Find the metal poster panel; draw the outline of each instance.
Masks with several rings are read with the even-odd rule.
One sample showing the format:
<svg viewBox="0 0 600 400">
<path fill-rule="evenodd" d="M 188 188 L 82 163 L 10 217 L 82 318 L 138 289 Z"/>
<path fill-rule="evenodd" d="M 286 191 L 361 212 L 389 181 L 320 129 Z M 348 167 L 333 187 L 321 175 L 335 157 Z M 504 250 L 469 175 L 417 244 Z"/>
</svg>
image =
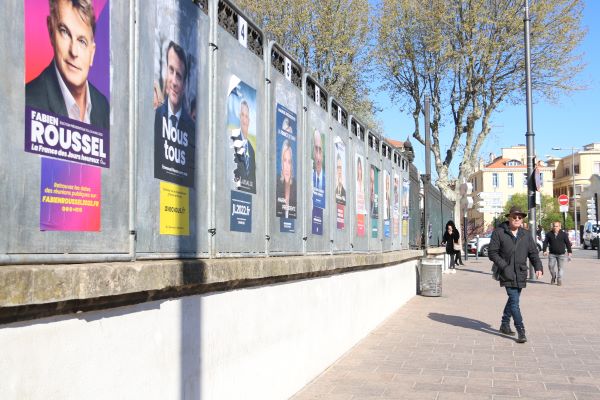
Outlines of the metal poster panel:
<svg viewBox="0 0 600 400">
<path fill-rule="evenodd" d="M 392 214 L 391 207 L 391 178 L 390 173 L 386 170 L 384 170 L 384 207 L 383 211 L 384 227 L 384 237 L 390 237 L 391 225 L 391 218 Z"/>
<path fill-rule="evenodd" d="M 230 230 L 233 231 L 250 233 L 252 229 L 252 195 L 236 191 L 231 191 L 231 203 L 230 226 Z"/>
<path fill-rule="evenodd" d="M 227 133 L 230 140 L 231 155 L 225 155 L 234 162 L 227 164 L 232 166 L 230 176 L 236 190 L 256 194 L 256 166 L 255 149 L 257 148 L 256 137 L 256 122 L 257 118 L 256 103 L 256 90 L 241 80 L 234 74 L 230 79 L 228 90 L 227 111 Z"/>
<path fill-rule="evenodd" d="M 366 208 L 365 204 L 364 183 L 364 156 L 357 154 L 355 156 L 356 179 L 355 186 L 356 206 L 357 228 L 357 235 L 361 237 L 365 236 L 365 222 Z"/>
<path fill-rule="evenodd" d="M 400 235 L 399 224 L 400 206 L 399 208 L 400 202 L 400 176 L 396 173 L 394 173 L 393 186 L 393 212 L 392 210 L 393 216 L 392 215 L 393 223 L 393 233 L 394 237 L 398 237 Z"/>
<path fill-rule="evenodd" d="M 189 188 L 167 182 L 160 181 L 160 234 L 180 236 L 189 236 L 189 222 L 190 218 L 189 213 Z"/>
<path fill-rule="evenodd" d="M 155 54 L 153 95 L 154 119 L 154 178 L 188 187 L 194 187 L 196 124 L 196 101 L 198 81 L 198 47 L 197 43 L 198 29 L 197 16 L 188 16 L 189 8 L 183 9 L 180 5 L 169 0 L 156 0 L 157 23 L 155 31 Z"/>
<path fill-rule="evenodd" d="M 42 158 L 42 166 L 40 196 L 40 231 L 99 231 L 101 220 L 101 168 L 49 158 Z"/>
<path fill-rule="evenodd" d="M 281 104 L 276 104 L 276 169 L 277 173 L 276 182 L 276 207 L 275 212 L 276 216 L 280 218 L 280 232 L 295 232 L 295 221 L 297 217 L 297 187 L 296 183 L 297 143 L 297 118 L 296 114 Z"/>
<path fill-rule="evenodd" d="M 84 7 L 80 3 L 56 2 L 56 13 L 50 13 L 48 0 L 24 0 L 25 18 L 25 130 L 24 151 L 35 154 L 107 168 L 110 166 L 110 139 L 109 135 L 110 115 L 110 13 L 109 0 L 93 0 L 90 7 Z"/>
<path fill-rule="evenodd" d="M 336 184 L 335 189 L 336 213 L 337 229 L 343 230 L 345 225 L 344 216 L 345 216 L 346 196 L 346 151 L 345 144 L 339 136 L 336 136 L 334 141 L 335 151 L 334 161 L 336 166 L 335 177 Z"/>
<path fill-rule="evenodd" d="M 373 238 L 378 238 L 378 230 L 379 208 L 379 169 L 373 165 L 370 165 L 370 194 L 369 201 L 370 207 L 371 227 L 372 225 L 371 236 Z"/>
</svg>

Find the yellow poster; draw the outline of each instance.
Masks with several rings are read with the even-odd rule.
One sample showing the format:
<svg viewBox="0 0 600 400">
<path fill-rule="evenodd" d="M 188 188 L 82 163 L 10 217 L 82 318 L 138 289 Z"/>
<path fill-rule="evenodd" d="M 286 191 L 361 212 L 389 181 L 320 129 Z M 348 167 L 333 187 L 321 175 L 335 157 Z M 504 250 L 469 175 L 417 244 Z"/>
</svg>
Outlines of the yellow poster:
<svg viewBox="0 0 600 400">
<path fill-rule="evenodd" d="M 402 234 L 403 236 L 407 236 L 408 234 L 408 229 L 409 221 L 407 220 L 402 220 Z"/>
<path fill-rule="evenodd" d="M 189 235 L 189 188 L 162 181 L 160 183 L 160 234 L 184 236 Z"/>
</svg>

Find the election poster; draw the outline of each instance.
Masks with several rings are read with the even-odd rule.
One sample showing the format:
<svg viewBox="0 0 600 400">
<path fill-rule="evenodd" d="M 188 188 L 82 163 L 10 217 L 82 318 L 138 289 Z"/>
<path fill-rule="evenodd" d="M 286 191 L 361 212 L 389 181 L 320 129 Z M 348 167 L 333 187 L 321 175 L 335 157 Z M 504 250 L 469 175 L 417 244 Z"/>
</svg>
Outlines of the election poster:
<svg viewBox="0 0 600 400">
<path fill-rule="evenodd" d="M 230 226 L 231 231 L 250 233 L 252 229 L 252 196 L 249 194 L 232 190 L 231 193 L 231 203 Z"/>
<path fill-rule="evenodd" d="M 393 218 L 393 233 L 394 237 L 398 237 L 400 233 L 399 230 L 399 215 L 400 211 L 399 207 L 400 195 L 400 178 L 398 174 L 394 172 L 393 187 L 393 212 L 392 210 Z"/>
<path fill-rule="evenodd" d="M 160 181 L 160 234 L 180 236 L 189 236 L 189 188 L 167 182 Z"/>
<path fill-rule="evenodd" d="M 198 8 L 190 2 L 178 2 L 170 0 L 156 0 L 156 23 L 154 48 L 155 54 L 153 69 L 154 73 L 153 94 L 154 128 L 154 178 L 191 188 L 194 188 L 196 137 L 196 103 L 198 80 Z"/>
<path fill-rule="evenodd" d="M 356 213 L 362 215 L 366 214 L 365 200 L 364 187 L 364 157 L 356 153 L 355 158 L 356 177 L 355 180 L 356 209 Z"/>
<path fill-rule="evenodd" d="M 402 217 L 402 236 L 407 236 L 409 227 L 409 194 L 410 184 L 408 179 L 403 178 L 401 199 Z"/>
<path fill-rule="evenodd" d="M 312 138 L 312 150 L 311 154 L 312 166 L 312 174 L 311 178 L 312 186 L 312 203 L 313 207 L 317 207 L 323 209 L 325 208 L 326 200 L 325 201 L 326 185 L 325 162 L 324 156 L 325 152 L 325 135 L 317 129 L 314 128 Z"/>
<path fill-rule="evenodd" d="M 93 0 L 90 7 L 68 1 L 57 2 L 55 11 L 51 14 L 48 0 L 24 0 L 25 22 L 25 125 L 24 151 L 35 154 L 105 168 L 110 168 L 110 23 L 109 0 Z"/>
<path fill-rule="evenodd" d="M 371 238 L 378 238 L 378 231 L 379 209 L 379 169 L 372 165 L 370 165 L 370 201 L 369 199 L 370 206 L 371 228 Z"/>
<path fill-rule="evenodd" d="M 44 157 L 42 160 L 40 198 L 40 231 L 99 231 L 101 222 L 101 169 L 83 164 L 69 162 Z"/>
<path fill-rule="evenodd" d="M 386 170 L 384 170 L 384 222 L 384 237 L 390 237 L 391 231 L 391 178 L 390 173 Z"/>
<path fill-rule="evenodd" d="M 233 189 L 255 194 L 256 190 L 256 152 L 259 151 L 256 140 L 257 113 L 256 104 L 256 89 L 243 82 L 237 76 L 231 75 L 227 91 L 227 126 L 226 130 L 228 149 L 226 156 L 227 162 L 228 178 L 233 184 Z"/>
<path fill-rule="evenodd" d="M 276 161 L 275 216 L 284 220 L 280 222 L 280 232 L 295 232 L 295 220 L 297 217 L 297 182 L 296 178 L 297 164 L 297 119 L 296 114 L 282 104 L 276 103 L 276 155 L 275 153 Z"/>
</svg>

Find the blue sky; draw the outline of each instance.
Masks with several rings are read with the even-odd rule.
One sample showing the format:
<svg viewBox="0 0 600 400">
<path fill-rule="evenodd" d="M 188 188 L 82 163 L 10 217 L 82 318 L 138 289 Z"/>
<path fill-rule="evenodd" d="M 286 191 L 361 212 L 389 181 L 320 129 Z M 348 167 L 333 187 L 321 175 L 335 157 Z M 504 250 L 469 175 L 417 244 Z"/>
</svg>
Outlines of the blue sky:
<svg viewBox="0 0 600 400">
<path fill-rule="evenodd" d="M 557 104 L 546 103 L 533 92 L 534 105 L 533 110 L 533 125 L 536 154 L 543 159 L 548 155 L 562 156 L 570 154 L 570 151 L 552 151 L 551 147 L 580 147 L 593 142 L 600 142 L 600 0 L 585 0 L 585 8 L 583 18 L 583 25 L 588 28 L 588 33 L 579 49 L 587 66 L 578 79 L 587 84 L 587 89 L 560 98 Z M 522 105 L 505 107 L 492 118 L 493 129 L 487 138 L 480 155 L 487 159 L 489 152 L 499 155 L 502 147 L 526 143 L 526 111 L 524 101 Z M 377 114 L 377 118 L 382 122 L 385 136 L 393 139 L 404 140 L 414 128 L 411 116 L 398 112 L 398 107 L 389 102 L 389 96 L 385 93 L 374 92 L 372 98 L 383 111 Z M 415 162 L 420 171 L 424 171 L 424 147 L 411 138 L 416 153 Z M 442 152 L 448 147 L 451 139 L 451 131 L 446 127 L 446 135 L 441 135 Z M 460 159 L 454 158 L 451 171 L 457 172 Z M 432 156 L 432 173 L 435 174 L 435 169 Z"/>
</svg>

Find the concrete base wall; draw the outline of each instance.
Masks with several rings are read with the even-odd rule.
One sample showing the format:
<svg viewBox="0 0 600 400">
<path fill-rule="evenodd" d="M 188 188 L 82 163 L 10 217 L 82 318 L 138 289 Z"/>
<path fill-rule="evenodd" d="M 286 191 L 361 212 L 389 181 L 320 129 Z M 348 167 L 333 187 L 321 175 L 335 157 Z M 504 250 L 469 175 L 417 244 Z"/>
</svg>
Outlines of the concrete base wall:
<svg viewBox="0 0 600 400">
<path fill-rule="evenodd" d="M 291 396 L 314 378 L 392 313 L 415 295 L 416 260 L 392 266 L 291 282 L 145 303 L 113 309 L 13 323 L 0 326 L 0 399 L 139 399 L 283 399 Z"/>
</svg>

